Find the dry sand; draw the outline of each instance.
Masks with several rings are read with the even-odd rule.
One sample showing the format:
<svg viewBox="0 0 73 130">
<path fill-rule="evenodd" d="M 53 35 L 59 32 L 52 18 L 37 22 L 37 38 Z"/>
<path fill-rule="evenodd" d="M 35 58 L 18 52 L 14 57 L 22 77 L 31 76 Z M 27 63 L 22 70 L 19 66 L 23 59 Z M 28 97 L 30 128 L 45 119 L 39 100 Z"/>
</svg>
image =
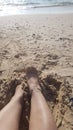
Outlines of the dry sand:
<svg viewBox="0 0 73 130">
<path fill-rule="evenodd" d="M 54 14 L 50 15 L 29 15 L 16 16 L 0 17 L 0 109 L 2 109 L 9 101 L 14 93 L 14 92 L 16 85 L 22 82 L 24 86 L 25 94 L 24 100 L 25 102 L 25 106 L 21 122 L 22 128 L 20 128 L 20 130 L 24 130 L 22 129 L 28 130 L 29 117 L 30 105 L 29 106 L 30 100 L 30 96 L 28 90 L 26 81 L 25 72 L 26 67 L 30 66 L 34 66 L 35 67 L 39 70 L 40 82 L 40 83 L 42 87 L 42 91 L 53 113 L 58 129 L 59 130 L 73 130 L 73 14 L 58 14 L 52 15 Z"/>
</svg>

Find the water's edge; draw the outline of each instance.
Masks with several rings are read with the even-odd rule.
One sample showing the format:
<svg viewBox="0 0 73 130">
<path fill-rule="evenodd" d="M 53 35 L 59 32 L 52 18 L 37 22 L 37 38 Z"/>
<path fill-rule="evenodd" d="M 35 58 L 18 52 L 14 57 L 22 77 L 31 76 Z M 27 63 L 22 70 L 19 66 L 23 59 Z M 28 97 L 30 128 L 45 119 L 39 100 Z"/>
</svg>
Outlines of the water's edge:
<svg viewBox="0 0 73 130">
<path fill-rule="evenodd" d="M 0 0 L 0 16 L 14 15 L 29 14 L 37 14 L 48 13 L 52 14 L 50 13 L 73 13 L 73 0 L 69 0 L 69 3 L 68 0 L 67 1 L 61 0 L 57 1 L 59 0 L 55 0 L 49 1 L 51 0 L 44 0 L 46 1 L 42 0 L 19 0 L 21 1 L 17 0 L 12 0 L 14 1 L 10 0 L 8 1 L 6 0 Z"/>
</svg>

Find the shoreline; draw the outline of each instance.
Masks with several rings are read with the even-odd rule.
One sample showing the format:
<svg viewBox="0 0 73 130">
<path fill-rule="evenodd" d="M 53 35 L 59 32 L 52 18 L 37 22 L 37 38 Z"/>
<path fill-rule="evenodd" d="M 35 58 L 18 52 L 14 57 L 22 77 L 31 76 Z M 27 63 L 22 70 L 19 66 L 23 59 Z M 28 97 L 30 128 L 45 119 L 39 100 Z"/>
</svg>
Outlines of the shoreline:
<svg viewBox="0 0 73 130">
<path fill-rule="evenodd" d="M 46 12 L 46 14 L 42 13 L 43 14 L 39 13 L 41 14 L 20 14 L 16 15 L 18 14 L 14 15 L 10 15 L 0 16 L 0 20 L 8 19 L 6 20 L 11 19 L 11 20 L 14 19 L 13 22 L 15 21 L 15 16 L 17 20 L 18 19 L 19 19 L 23 17 L 23 19 L 26 18 L 26 20 L 29 16 L 31 18 L 34 17 L 32 18 L 36 17 L 34 18 L 40 17 L 44 17 L 42 18 L 46 17 L 53 18 L 54 16 L 54 19 L 57 15 L 57 17 L 61 17 L 64 16 L 62 17 L 66 16 L 66 17 L 70 15 L 71 16 L 73 16 L 73 13 L 54 13 L 56 14 L 51 13 L 47 14 Z M 22 22 L 23 22 L 23 21 L 22 20 Z M 1 22 L 0 21 L 0 23 L 1 23 Z M 8 23 L 8 22 L 7 21 L 7 23 Z"/>
<path fill-rule="evenodd" d="M 32 9 L 28 8 L 30 9 L 19 8 L 13 7 L 7 7 L 9 6 L 6 7 L 2 10 L 0 10 L 0 16 L 5 16 L 18 15 L 27 15 L 40 14 L 64 14 L 62 13 L 66 14 L 69 13 L 73 13 L 73 6 L 63 6 L 51 7 L 47 8 L 49 7 L 43 8 L 45 7 L 41 8 L 30 8 Z"/>
</svg>

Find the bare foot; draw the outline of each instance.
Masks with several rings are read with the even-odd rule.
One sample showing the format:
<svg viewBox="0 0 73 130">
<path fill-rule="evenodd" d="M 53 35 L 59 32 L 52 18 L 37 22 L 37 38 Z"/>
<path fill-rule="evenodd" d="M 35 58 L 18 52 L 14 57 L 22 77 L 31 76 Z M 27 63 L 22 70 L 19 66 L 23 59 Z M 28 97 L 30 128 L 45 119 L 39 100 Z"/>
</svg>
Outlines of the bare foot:
<svg viewBox="0 0 73 130">
<path fill-rule="evenodd" d="M 22 88 L 23 86 L 22 85 L 18 85 L 16 88 L 15 93 L 13 97 L 13 99 L 18 100 L 23 100 L 23 98 L 24 92 Z"/>
<path fill-rule="evenodd" d="M 30 68 L 27 68 L 26 74 L 27 78 L 27 82 L 29 86 L 30 91 L 37 90 L 37 89 L 41 89 L 39 85 L 38 76 L 38 70 L 37 72 L 36 68 L 32 67 L 28 67 Z"/>
<path fill-rule="evenodd" d="M 22 85 L 18 85 L 16 88 L 15 93 L 15 95 L 22 97 L 24 93 L 23 88 L 22 90 L 23 86 Z"/>
</svg>

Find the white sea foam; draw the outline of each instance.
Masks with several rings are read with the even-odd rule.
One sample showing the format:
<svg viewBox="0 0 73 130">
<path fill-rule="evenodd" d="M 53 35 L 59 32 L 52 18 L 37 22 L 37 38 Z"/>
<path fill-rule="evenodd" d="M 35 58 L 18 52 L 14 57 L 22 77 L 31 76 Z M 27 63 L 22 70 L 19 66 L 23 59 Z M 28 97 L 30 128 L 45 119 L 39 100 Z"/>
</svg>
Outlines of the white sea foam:
<svg viewBox="0 0 73 130">
<path fill-rule="evenodd" d="M 0 0 L 0 16 L 7 15 L 22 14 L 37 13 L 52 13 L 64 11 L 65 12 L 70 11 L 68 12 L 73 12 L 73 0 Z"/>
</svg>

